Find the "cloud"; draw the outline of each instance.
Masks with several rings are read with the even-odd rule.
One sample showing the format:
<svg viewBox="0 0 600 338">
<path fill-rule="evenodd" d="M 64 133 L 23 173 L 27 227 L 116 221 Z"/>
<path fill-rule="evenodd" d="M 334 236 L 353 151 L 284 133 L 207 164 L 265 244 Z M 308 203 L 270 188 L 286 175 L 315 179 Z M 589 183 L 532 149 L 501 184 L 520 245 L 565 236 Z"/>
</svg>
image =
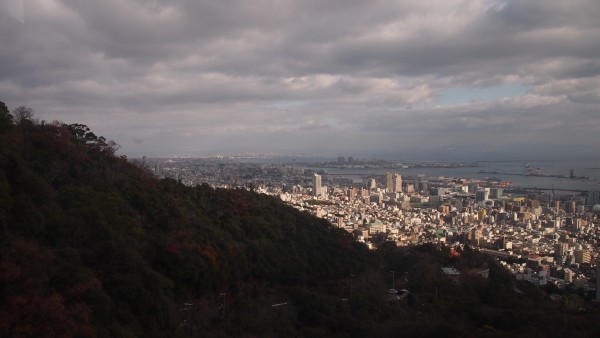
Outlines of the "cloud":
<svg viewBox="0 0 600 338">
<path fill-rule="evenodd" d="M 91 1 L 69 0 L 33 0 L 23 3 L 23 21 L 0 11 L 0 98 L 12 107 L 24 104 L 32 106 L 41 118 L 85 123 L 122 145 L 121 151 L 132 154 L 149 153 L 213 152 L 241 148 L 254 151 L 295 151 L 319 147 L 337 152 L 359 149 L 368 152 L 385 148 L 402 149 L 479 144 L 483 147 L 500 143 L 557 142 L 579 146 L 596 135 L 599 117 L 592 113 L 599 106 L 600 64 L 600 6 L 597 1 L 521 1 L 460 0 L 400 1 L 308 0 L 258 1 L 125 0 Z M 502 88 L 524 88 L 525 93 L 512 91 L 502 94 Z M 457 95 L 451 100 L 445 99 L 445 92 Z M 580 123 L 578 118 L 586 118 L 590 123 Z"/>
</svg>

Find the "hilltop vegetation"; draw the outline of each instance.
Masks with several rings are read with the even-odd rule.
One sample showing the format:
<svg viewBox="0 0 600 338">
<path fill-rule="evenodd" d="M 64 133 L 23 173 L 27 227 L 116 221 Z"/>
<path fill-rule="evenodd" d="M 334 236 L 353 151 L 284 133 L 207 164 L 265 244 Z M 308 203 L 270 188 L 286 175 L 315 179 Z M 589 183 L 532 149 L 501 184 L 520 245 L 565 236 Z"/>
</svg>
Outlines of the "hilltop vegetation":
<svg viewBox="0 0 600 338">
<path fill-rule="evenodd" d="M 389 242 L 373 253 L 354 241 L 350 234 L 306 213 L 302 213 L 271 197 L 240 189 L 214 189 L 206 185 L 187 187 L 171 179 L 157 179 L 146 169 L 114 154 L 118 145 L 94 134 L 85 125 L 38 121 L 26 107 L 20 107 L 11 114 L 0 101 L 0 337 L 170 337 L 201 336 L 399 336 L 471 336 L 587 334 L 599 329 L 595 312 L 578 313 L 548 302 L 544 291 L 517 283 L 491 259 L 467 249 L 460 259 L 430 245 L 401 249 Z M 490 268 L 490 280 L 469 276 L 455 283 L 442 276 L 440 266 L 452 265 L 462 270 L 483 266 Z M 396 271 L 396 288 L 408 288 L 412 292 L 400 300 L 390 300 L 385 291 L 391 287 L 390 269 Z"/>
</svg>

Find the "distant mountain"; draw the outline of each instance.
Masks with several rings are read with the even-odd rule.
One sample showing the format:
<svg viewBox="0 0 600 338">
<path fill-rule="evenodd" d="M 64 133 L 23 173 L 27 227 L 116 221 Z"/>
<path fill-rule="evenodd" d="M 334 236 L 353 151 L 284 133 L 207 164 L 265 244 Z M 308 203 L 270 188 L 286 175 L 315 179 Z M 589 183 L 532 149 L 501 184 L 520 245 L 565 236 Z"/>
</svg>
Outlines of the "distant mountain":
<svg viewBox="0 0 600 338">
<path fill-rule="evenodd" d="M 179 337 L 244 336 L 248 337 L 339 336 L 491 336 L 520 335 L 587 334 L 599 329 L 596 312 L 571 310 L 585 304 L 581 296 L 559 306 L 549 302 L 544 291 L 517 283 L 491 259 L 467 249 L 460 259 L 430 245 L 401 249 L 388 242 L 375 252 L 354 241 L 352 235 L 306 213 L 302 213 L 271 197 L 240 189 L 214 189 L 206 185 L 187 187 L 171 179 L 157 179 L 149 170 L 114 154 L 118 145 L 94 134 L 84 125 L 39 121 L 23 106 L 11 114 L 0 101 L 0 337 Z M 439 267 L 451 264 L 462 271 L 481 266 L 491 269 L 489 280 L 467 274 L 457 283 L 445 278 Z M 394 275 L 394 286 L 411 290 L 408 294 L 392 298 L 388 292 Z"/>
</svg>

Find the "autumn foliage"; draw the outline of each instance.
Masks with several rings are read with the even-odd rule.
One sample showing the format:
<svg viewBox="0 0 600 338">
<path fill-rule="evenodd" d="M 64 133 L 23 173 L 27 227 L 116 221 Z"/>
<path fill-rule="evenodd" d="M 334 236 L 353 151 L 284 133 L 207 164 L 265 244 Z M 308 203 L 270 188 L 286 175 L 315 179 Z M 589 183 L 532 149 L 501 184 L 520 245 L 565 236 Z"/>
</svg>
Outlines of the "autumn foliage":
<svg viewBox="0 0 600 338">
<path fill-rule="evenodd" d="M 216 307 L 219 302 L 214 295 L 225 291 L 231 299 L 269 286 L 306 284 L 341 276 L 364 268 L 364 259 L 351 259 L 364 254 L 364 248 L 354 245 L 349 234 L 331 227 L 325 222 L 300 213 L 270 197 L 241 190 L 214 189 L 205 185 L 190 188 L 170 179 L 159 180 L 146 169 L 115 154 L 116 144 L 96 135 L 85 125 L 36 120 L 29 109 L 23 108 L 11 115 L 5 105 L 0 104 L 0 127 L 0 337 L 80 337 L 111 336 L 164 337 L 183 334 L 181 305 L 192 300 Z M 340 258 L 332 259 L 325 254 L 325 249 Z"/>
</svg>

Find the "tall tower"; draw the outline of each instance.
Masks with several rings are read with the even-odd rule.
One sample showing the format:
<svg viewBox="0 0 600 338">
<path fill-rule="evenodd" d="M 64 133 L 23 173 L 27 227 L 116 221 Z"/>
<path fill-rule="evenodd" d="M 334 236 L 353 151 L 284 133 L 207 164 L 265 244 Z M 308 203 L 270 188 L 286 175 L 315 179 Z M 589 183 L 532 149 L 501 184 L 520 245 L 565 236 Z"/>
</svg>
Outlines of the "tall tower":
<svg viewBox="0 0 600 338">
<path fill-rule="evenodd" d="M 400 174 L 394 172 L 392 182 L 393 180 L 393 192 L 402 192 L 402 179 Z"/>
<path fill-rule="evenodd" d="M 394 190 L 394 175 L 390 172 L 386 172 L 385 175 L 386 188 L 387 192 L 393 192 Z"/>
<path fill-rule="evenodd" d="M 317 174 L 314 174 L 313 179 L 313 196 L 319 196 L 321 191 L 321 176 Z"/>
</svg>

